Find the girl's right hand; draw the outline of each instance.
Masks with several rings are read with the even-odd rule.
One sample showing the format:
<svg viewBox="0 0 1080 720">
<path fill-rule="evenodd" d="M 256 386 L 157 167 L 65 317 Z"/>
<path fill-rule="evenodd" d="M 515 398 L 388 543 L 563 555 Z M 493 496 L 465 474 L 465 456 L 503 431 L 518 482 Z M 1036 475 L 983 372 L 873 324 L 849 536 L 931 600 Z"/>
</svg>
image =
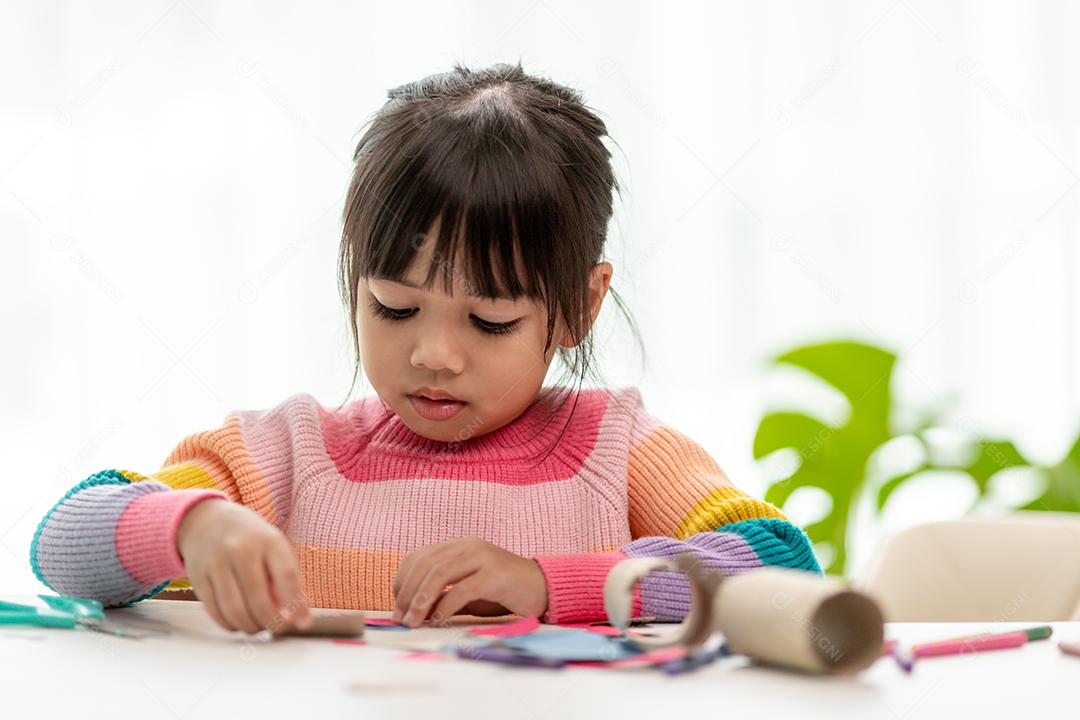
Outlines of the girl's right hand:
<svg viewBox="0 0 1080 720">
<path fill-rule="evenodd" d="M 279 529 L 246 506 L 221 498 L 208 498 L 198 502 L 183 514 L 177 535 L 177 546 L 193 589 L 214 621 L 227 630 L 239 630 L 253 634 L 265 629 L 275 632 L 283 629 L 290 621 L 301 629 L 310 627 L 312 620 L 296 560 L 290 542 Z"/>
</svg>

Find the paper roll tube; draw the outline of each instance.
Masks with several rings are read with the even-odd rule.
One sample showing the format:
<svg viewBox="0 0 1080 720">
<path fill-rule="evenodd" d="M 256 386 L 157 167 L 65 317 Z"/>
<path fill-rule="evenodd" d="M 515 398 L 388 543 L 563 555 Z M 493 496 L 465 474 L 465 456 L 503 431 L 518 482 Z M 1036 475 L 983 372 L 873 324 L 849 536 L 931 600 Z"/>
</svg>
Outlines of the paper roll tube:
<svg viewBox="0 0 1080 720">
<path fill-rule="evenodd" d="M 849 588 L 840 580 L 790 568 L 765 567 L 726 578 L 712 598 L 713 628 L 723 633 L 732 652 L 746 655 L 758 660 L 817 673 L 854 673 L 867 667 L 883 653 L 883 614 L 871 598 Z"/>
<path fill-rule="evenodd" d="M 648 649 L 655 649 L 681 643 L 692 651 L 701 646 L 713 632 L 710 615 L 712 598 L 716 585 L 723 577 L 718 573 L 704 573 L 700 571 L 698 562 L 691 554 L 682 554 L 673 562 L 664 558 L 646 557 L 623 560 L 614 566 L 605 580 L 604 593 L 605 608 L 611 625 L 625 632 L 629 625 L 632 609 L 633 587 L 650 572 L 657 570 L 671 570 L 685 573 L 689 579 L 691 594 L 691 605 L 688 614 L 674 633 L 663 637 L 629 636 L 630 641 L 637 646 Z"/>
</svg>

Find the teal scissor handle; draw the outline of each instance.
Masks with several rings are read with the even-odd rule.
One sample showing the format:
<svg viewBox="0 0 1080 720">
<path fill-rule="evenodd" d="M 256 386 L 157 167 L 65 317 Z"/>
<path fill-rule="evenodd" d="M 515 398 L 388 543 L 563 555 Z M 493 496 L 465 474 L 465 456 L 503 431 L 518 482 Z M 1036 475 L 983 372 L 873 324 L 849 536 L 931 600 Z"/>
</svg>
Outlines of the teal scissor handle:
<svg viewBox="0 0 1080 720">
<path fill-rule="evenodd" d="M 32 606 L 0 601 L 0 624 L 33 625 L 44 627 L 71 628 L 78 626 L 78 621 L 75 615 L 67 612 L 53 612 Z"/>
<path fill-rule="evenodd" d="M 105 616 L 102 604 L 98 601 L 88 598 L 82 598 L 62 596 L 53 596 L 41 594 L 37 596 L 53 609 L 70 614 L 76 618 L 103 619 Z"/>
</svg>

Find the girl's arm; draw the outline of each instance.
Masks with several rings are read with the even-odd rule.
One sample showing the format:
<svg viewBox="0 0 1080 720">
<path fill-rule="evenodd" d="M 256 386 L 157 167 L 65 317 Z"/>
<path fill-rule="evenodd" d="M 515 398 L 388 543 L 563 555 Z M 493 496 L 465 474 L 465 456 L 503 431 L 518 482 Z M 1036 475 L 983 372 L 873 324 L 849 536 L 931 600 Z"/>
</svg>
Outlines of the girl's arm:
<svg viewBox="0 0 1080 720">
<path fill-rule="evenodd" d="M 159 470 L 148 476 L 127 470 L 113 469 L 102 470 L 72 487 L 41 519 L 30 545 L 30 564 L 38 579 L 58 594 L 97 599 L 108 607 L 129 605 L 157 594 L 165 588 L 189 588 L 182 559 L 177 550 L 176 534 L 185 513 L 198 502 L 213 496 L 244 504 L 281 529 L 285 528 L 293 480 L 293 416 L 300 400 L 296 395 L 269 411 L 242 411 L 230 413 L 220 427 L 186 436 L 170 453 Z"/>
<path fill-rule="evenodd" d="M 714 460 L 694 441 L 639 410 L 639 430 L 628 461 L 628 507 L 632 541 L 615 552 L 535 557 L 548 580 L 548 605 L 544 622 L 594 621 L 606 619 L 602 590 L 608 571 L 624 558 L 647 556 L 673 558 L 682 553 L 693 553 L 707 568 L 730 575 L 766 565 L 780 565 L 821 573 L 806 535 L 771 504 L 752 498 L 733 486 Z M 633 616 L 652 616 L 658 621 L 681 621 L 689 610 L 690 594 L 688 580 L 678 572 L 656 571 L 645 577 L 634 590 Z"/>
</svg>

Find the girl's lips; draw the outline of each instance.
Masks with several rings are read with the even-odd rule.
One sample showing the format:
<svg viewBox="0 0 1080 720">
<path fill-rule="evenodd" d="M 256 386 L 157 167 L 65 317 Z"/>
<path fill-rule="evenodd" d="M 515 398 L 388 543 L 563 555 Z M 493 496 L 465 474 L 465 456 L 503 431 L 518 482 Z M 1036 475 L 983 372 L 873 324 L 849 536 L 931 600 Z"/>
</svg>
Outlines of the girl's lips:
<svg viewBox="0 0 1080 720">
<path fill-rule="evenodd" d="M 454 416 L 467 404 L 463 401 L 434 400 L 424 397 L 411 394 L 407 396 L 417 414 L 426 419 L 436 421 L 448 420 Z"/>
</svg>

